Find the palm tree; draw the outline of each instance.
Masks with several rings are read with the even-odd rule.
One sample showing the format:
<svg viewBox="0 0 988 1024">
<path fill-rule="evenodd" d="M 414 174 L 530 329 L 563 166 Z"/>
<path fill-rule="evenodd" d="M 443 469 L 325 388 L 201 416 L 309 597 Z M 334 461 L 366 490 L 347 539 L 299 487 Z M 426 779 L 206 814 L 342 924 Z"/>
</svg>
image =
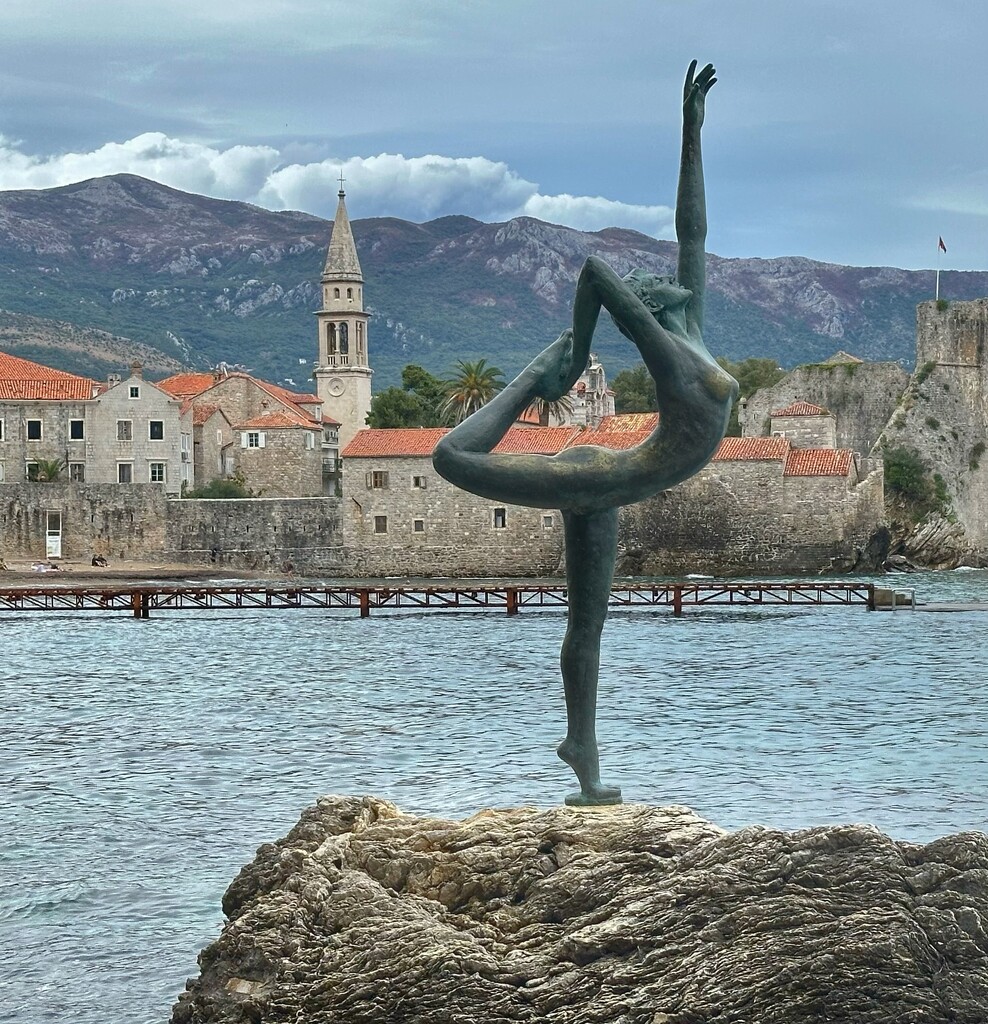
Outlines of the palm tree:
<svg viewBox="0 0 988 1024">
<path fill-rule="evenodd" d="M 484 358 L 475 362 L 458 361 L 453 376 L 444 381 L 445 399 L 440 410 L 443 417 L 458 423 L 490 401 L 504 386 L 503 373 L 498 367 L 488 366 Z"/>
<path fill-rule="evenodd" d="M 54 482 L 58 480 L 62 472 L 65 468 L 65 462 L 59 458 L 54 459 L 37 459 L 37 480 L 40 482 Z"/>
<path fill-rule="evenodd" d="M 527 411 L 533 411 L 538 415 L 540 425 L 548 427 L 553 417 L 558 422 L 568 422 L 573 412 L 573 404 L 568 394 L 556 400 L 551 401 L 541 398 L 537 398 L 532 402 Z"/>
</svg>

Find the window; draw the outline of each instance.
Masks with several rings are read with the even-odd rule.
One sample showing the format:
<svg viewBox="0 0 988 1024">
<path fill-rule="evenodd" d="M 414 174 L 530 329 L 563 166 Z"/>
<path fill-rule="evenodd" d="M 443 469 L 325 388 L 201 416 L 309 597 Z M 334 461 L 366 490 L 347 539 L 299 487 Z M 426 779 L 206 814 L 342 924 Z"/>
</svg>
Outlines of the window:
<svg viewBox="0 0 988 1024">
<path fill-rule="evenodd" d="M 426 489 L 426 476 L 413 476 L 412 481 L 412 489 Z"/>
<path fill-rule="evenodd" d="M 136 385 L 130 385 L 129 388 L 129 399 L 140 399 L 140 387 Z"/>
<path fill-rule="evenodd" d="M 420 519 L 414 519 L 413 522 L 413 532 L 418 533 L 425 533 L 425 527 L 424 520 Z"/>
<path fill-rule="evenodd" d="M 305 438 L 305 446 L 306 450 L 313 450 L 315 446 L 315 439 L 313 433 L 310 431 L 306 431 Z"/>
<path fill-rule="evenodd" d="M 117 441 L 131 441 L 133 438 L 133 425 L 131 420 L 117 420 Z"/>
<path fill-rule="evenodd" d="M 334 298 L 339 299 L 340 297 L 340 290 L 338 287 L 334 288 Z"/>
<path fill-rule="evenodd" d="M 37 481 L 39 478 L 39 467 L 37 463 L 33 462 L 26 462 L 26 479 L 30 481 Z"/>
<path fill-rule="evenodd" d="M 84 420 L 73 419 L 69 421 L 69 436 L 71 440 L 82 440 L 85 436 L 85 425 Z"/>
<path fill-rule="evenodd" d="M 371 471 L 366 474 L 366 484 L 368 489 L 387 489 L 389 486 L 389 475 L 387 471 Z"/>
<path fill-rule="evenodd" d="M 498 529 L 506 528 L 506 509 L 502 507 L 493 509 L 493 528 Z"/>
<path fill-rule="evenodd" d="M 4 437 L 4 420 L 0 418 L 0 441 L 3 441 Z"/>
<path fill-rule="evenodd" d="M 352 288 L 347 288 L 347 298 L 348 300 L 352 300 L 353 295 L 352 294 Z"/>
<path fill-rule="evenodd" d="M 0 462 L 0 482 L 3 482 L 4 478 L 4 464 Z"/>
<path fill-rule="evenodd" d="M 253 449 L 265 447 L 265 433 L 257 431 L 244 431 L 241 437 L 241 447 Z"/>
<path fill-rule="evenodd" d="M 27 430 L 27 440 L 42 440 L 42 421 L 39 419 L 29 419 L 26 424 Z"/>
<path fill-rule="evenodd" d="M 378 515 L 374 517 L 374 532 L 377 534 L 387 534 L 387 515 Z"/>
<path fill-rule="evenodd" d="M 129 484 L 133 482 L 133 463 L 118 463 L 117 466 L 118 483 L 123 484 Z"/>
<path fill-rule="evenodd" d="M 543 515 L 542 522 L 543 528 L 553 528 L 554 524 L 554 518 L 551 514 L 549 515 Z"/>
<path fill-rule="evenodd" d="M 163 462 L 151 462 L 149 468 L 149 478 L 151 483 L 166 483 L 166 464 Z"/>
<path fill-rule="evenodd" d="M 151 420 L 149 423 L 149 440 L 164 440 L 164 425 L 163 421 L 157 420 Z"/>
<path fill-rule="evenodd" d="M 216 430 L 216 441 L 217 445 L 222 446 L 223 444 L 223 433 L 221 429 Z"/>
<path fill-rule="evenodd" d="M 85 483 L 85 463 L 77 462 L 73 462 L 69 464 L 69 478 L 71 482 Z"/>
</svg>

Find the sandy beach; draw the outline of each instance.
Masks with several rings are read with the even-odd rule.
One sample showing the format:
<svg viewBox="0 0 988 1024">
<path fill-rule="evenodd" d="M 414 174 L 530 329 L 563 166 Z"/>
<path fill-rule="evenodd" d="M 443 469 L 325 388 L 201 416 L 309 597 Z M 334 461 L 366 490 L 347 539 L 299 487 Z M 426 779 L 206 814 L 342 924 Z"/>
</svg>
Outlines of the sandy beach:
<svg viewBox="0 0 988 1024">
<path fill-rule="evenodd" d="M 188 565 L 177 563 L 129 560 L 113 561 L 106 567 L 93 566 L 89 560 L 62 559 L 48 563 L 42 560 L 20 559 L 7 559 L 6 570 L 0 570 L 0 588 L 30 585 L 77 585 L 82 586 L 123 585 L 148 581 L 178 580 L 258 580 L 283 578 L 282 574 L 273 574 L 247 570 L 231 570 L 215 566 Z M 57 569 L 43 571 L 34 567 L 41 565 L 58 565 Z"/>
</svg>

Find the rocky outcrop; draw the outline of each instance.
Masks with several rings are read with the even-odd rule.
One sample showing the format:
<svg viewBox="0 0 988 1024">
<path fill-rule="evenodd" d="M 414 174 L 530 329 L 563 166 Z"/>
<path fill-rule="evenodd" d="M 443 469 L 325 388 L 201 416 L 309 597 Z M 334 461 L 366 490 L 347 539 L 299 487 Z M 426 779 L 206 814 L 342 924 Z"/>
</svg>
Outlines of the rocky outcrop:
<svg viewBox="0 0 988 1024">
<path fill-rule="evenodd" d="M 761 436 L 770 434 L 771 413 L 799 400 L 822 406 L 834 414 L 837 428 L 836 446 L 865 454 L 871 451 L 896 408 L 909 381 L 909 374 L 895 362 L 867 363 L 845 355 L 843 359 L 835 358 L 822 363 L 797 367 L 772 387 L 760 389 L 750 396 L 743 396 L 739 416 L 745 436 Z"/>
<path fill-rule="evenodd" d="M 253 863 L 242 870 L 223 898 L 228 921 L 221 938 L 200 955 L 201 973 L 174 1007 L 173 1024 L 473 1022 L 664 1024 L 832 1022 L 843 1024 L 984 1024 L 988 996 L 988 837 L 981 833 L 955 834 L 924 846 L 894 841 L 868 825 L 829 826 L 789 832 L 755 826 L 729 834 L 681 807 L 484 811 L 462 822 L 411 817 L 381 799 L 329 797 L 307 811 L 286 838 L 260 848 Z"/>
</svg>

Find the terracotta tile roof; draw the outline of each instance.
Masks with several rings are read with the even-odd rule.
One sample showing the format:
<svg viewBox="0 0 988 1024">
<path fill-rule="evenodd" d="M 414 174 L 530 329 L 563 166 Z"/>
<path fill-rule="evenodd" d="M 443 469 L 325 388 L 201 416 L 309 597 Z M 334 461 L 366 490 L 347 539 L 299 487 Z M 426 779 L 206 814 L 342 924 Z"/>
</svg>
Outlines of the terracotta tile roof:
<svg viewBox="0 0 988 1024">
<path fill-rule="evenodd" d="M 318 396 L 293 392 L 274 384 L 252 377 L 245 375 L 273 397 L 283 402 L 294 405 L 323 405 L 322 400 Z"/>
<path fill-rule="evenodd" d="M 831 415 L 828 409 L 803 401 L 797 401 L 782 409 L 772 411 L 770 415 L 773 417 L 786 416 L 808 416 Z"/>
<path fill-rule="evenodd" d="M 516 422 L 517 423 L 531 424 L 537 426 L 542 426 L 538 412 L 534 408 L 530 407 L 524 411 L 517 417 Z"/>
<path fill-rule="evenodd" d="M 193 410 L 193 426 L 200 426 L 204 424 L 220 409 L 220 405 L 205 403 L 200 403 L 192 406 Z M 187 402 L 182 408 L 183 414 L 191 403 Z"/>
<path fill-rule="evenodd" d="M 310 417 L 284 409 L 270 410 L 237 425 L 237 429 L 288 429 L 303 428 L 313 430 L 319 430 L 320 426 Z"/>
<path fill-rule="evenodd" d="M 193 397 L 213 386 L 218 381 L 212 372 L 186 372 L 175 374 L 156 383 L 158 387 L 177 398 L 188 398 Z"/>
<path fill-rule="evenodd" d="M 790 443 L 786 438 L 776 437 L 757 437 L 724 437 L 712 458 L 713 461 L 768 460 L 784 460 L 791 449 Z"/>
<path fill-rule="evenodd" d="M 435 445 L 450 429 L 446 428 L 368 428 L 358 432 L 341 453 L 342 458 L 401 456 L 423 456 L 430 455 Z"/>
<path fill-rule="evenodd" d="M 62 371 L 56 370 L 38 363 L 8 354 L 0 351 L 0 398 L 10 400 L 90 400 L 97 386 L 95 381 Z"/>
<path fill-rule="evenodd" d="M 852 455 L 851 450 L 841 449 L 791 449 L 785 461 L 784 476 L 834 476 L 847 477 L 850 471 Z"/>
<path fill-rule="evenodd" d="M 614 450 L 622 450 L 634 447 L 646 440 L 652 433 L 652 429 L 623 429 L 619 430 L 599 428 L 595 430 L 584 430 L 572 441 L 572 446 L 593 445 Z"/>
<path fill-rule="evenodd" d="M 643 431 L 650 432 L 655 429 L 660 415 L 656 412 L 619 414 L 603 417 L 597 429 L 601 432 L 628 431 Z"/>
<path fill-rule="evenodd" d="M 514 427 L 510 428 L 498 444 L 494 447 L 493 452 L 503 454 L 507 453 L 553 455 L 558 453 L 571 445 L 579 431 L 579 427 L 569 426 L 567 427 L 540 427 L 536 428 Z"/>
</svg>

